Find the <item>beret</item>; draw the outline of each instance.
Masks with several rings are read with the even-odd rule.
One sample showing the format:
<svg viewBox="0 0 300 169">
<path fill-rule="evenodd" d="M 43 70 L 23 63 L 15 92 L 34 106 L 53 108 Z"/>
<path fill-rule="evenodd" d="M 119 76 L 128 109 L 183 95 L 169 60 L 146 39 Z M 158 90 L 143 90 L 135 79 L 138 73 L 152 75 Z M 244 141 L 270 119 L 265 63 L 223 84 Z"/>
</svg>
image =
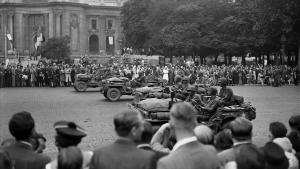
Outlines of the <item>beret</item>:
<svg viewBox="0 0 300 169">
<path fill-rule="evenodd" d="M 58 135 L 60 135 L 71 138 L 75 138 L 79 139 L 85 137 L 87 135 L 82 127 L 79 126 L 73 122 L 63 121 L 59 121 L 54 124 L 54 127 Z"/>
</svg>

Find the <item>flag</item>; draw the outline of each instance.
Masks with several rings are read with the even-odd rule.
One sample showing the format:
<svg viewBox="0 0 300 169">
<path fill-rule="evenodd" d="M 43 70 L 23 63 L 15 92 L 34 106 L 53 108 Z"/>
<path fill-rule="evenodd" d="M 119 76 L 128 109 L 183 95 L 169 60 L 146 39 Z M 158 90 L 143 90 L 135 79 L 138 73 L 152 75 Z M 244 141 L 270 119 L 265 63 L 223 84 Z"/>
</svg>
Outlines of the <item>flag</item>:
<svg viewBox="0 0 300 169">
<path fill-rule="evenodd" d="M 13 39 L 11 35 L 12 34 L 7 34 L 7 37 L 9 41 L 12 41 Z"/>
</svg>

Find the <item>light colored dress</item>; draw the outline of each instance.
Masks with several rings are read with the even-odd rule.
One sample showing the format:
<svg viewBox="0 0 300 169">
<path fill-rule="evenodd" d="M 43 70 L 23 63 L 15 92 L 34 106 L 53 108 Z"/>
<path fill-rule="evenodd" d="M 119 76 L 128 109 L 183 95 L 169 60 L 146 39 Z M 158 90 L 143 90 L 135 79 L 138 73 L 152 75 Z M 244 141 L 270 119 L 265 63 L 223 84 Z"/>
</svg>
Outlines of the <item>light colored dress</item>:
<svg viewBox="0 0 300 169">
<path fill-rule="evenodd" d="M 163 79 L 167 81 L 169 81 L 169 76 L 168 73 L 169 75 L 169 70 L 167 69 L 163 69 Z"/>
</svg>

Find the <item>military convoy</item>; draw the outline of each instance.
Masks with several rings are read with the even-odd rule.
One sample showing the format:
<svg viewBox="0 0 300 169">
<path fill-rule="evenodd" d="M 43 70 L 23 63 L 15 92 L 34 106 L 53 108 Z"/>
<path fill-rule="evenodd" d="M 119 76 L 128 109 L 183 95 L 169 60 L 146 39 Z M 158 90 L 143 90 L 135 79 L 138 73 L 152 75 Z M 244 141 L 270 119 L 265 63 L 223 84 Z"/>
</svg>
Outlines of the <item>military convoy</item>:
<svg viewBox="0 0 300 169">
<path fill-rule="evenodd" d="M 198 122 L 206 125 L 210 127 L 216 131 L 218 131 L 225 127 L 229 122 L 237 117 L 244 117 L 250 120 L 256 119 L 256 109 L 249 103 L 240 102 L 235 105 L 228 106 L 224 107 L 220 107 L 213 113 L 209 116 L 204 116 L 199 109 L 195 107 L 198 112 L 197 117 Z M 168 122 L 169 120 L 169 111 L 172 105 L 172 104 L 183 101 L 179 99 L 167 98 L 159 98 L 148 98 L 142 99 L 137 102 L 132 103 L 128 104 L 129 108 L 133 110 L 142 114 L 145 120 L 149 122 L 156 127 Z M 201 94 L 203 98 L 208 97 L 204 94 Z"/>
<path fill-rule="evenodd" d="M 114 76 L 115 77 L 108 78 L 102 81 L 101 86 L 102 84 L 102 92 L 105 98 L 106 98 L 110 101 L 118 101 L 122 95 L 131 95 L 134 93 L 135 89 L 140 87 L 147 86 L 157 86 L 161 85 L 161 83 L 159 79 L 150 80 L 146 80 L 144 83 L 140 83 L 135 80 L 130 80 L 127 78 L 126 77 Z"/>
</svg>

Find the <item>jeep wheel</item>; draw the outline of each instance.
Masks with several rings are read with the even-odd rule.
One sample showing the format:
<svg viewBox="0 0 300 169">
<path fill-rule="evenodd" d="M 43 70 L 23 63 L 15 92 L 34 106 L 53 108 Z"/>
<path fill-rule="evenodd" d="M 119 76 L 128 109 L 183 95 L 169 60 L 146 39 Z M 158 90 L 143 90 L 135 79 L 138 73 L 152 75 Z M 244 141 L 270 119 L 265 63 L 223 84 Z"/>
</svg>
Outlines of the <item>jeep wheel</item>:
<svg viewBox="0 0 300 169">
<path fill-rule="evenodd" d="M 77 91 L 81 92 L 85 92 L 87 89 L 87 84 L 84 82 L 77 82 L 79 83 L 75 84 L 76 85 L 75 90 L 77 87 Z"/>
<path fill-rule="evenodd" d="M 115 88 L 110 88 L 107 90 L 107 94 L 106 94 L 108 99 L 111 101 L 116 101 L 120 99 L 121 95 L 121 91 L 119 89 Z"/>
</svg>

